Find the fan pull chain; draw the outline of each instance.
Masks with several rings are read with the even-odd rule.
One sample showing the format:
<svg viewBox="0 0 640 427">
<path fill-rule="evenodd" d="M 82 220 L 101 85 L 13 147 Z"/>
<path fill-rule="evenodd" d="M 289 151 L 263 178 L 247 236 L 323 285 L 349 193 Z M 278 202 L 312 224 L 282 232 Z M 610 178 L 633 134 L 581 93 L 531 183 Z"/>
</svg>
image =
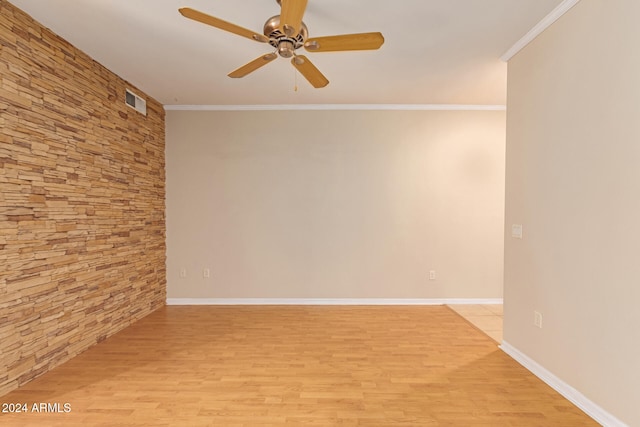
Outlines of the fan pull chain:
<svg viewBox="0 0 640 427">
<path fill-rule="evenodd" d="M 297 79 L 298 73 L 297 69 L 294 68 L 294 92 L 297 92 L 298 90 Z"/>
</svg>

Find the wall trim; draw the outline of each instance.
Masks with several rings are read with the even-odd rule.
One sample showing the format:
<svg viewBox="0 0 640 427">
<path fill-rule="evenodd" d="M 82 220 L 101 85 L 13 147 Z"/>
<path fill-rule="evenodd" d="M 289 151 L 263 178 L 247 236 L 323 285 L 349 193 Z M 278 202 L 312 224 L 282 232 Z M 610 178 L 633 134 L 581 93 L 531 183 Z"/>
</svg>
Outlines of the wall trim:
<svg viewBox="0 0 640 427">
<path fill-rule="evenodd" d="M 391 110 L 404 111 L 506 111 L 506 105 L 474 105 L 452 104 L 281 104 L 279 105 L 164 105 L 165 111 L 262 111 L 309 110 L 382 110 L 387 111 Z"/>
<path fill-rule="evenodd" d="M 502 61 L 507 62 L 545 30 L 554 23 L 581 0 L 565 0 L 552 11 L 519 40 L 506 52 L 501 57 Z"/>
<path fill-rule="evenodd" d="M 321 299 L 311 298 L 307 299 L 289 298 L 167 298 L 166 305 L 444 305 L 467 304 L 502 304 L 503 298 L 485 299 L 452 298 L 434 299 L 394 299 L 372 298 L 357 298 Z"/>
<path fill-rule="evenodd" d="M 609 413 L 575 389 L 529 357 L 504 340 L 499 347 L 507 354 L 575 405 L 589 416 L 602 425 L 608 427 L 629 427 L 627 425 Z"/>
</svg>

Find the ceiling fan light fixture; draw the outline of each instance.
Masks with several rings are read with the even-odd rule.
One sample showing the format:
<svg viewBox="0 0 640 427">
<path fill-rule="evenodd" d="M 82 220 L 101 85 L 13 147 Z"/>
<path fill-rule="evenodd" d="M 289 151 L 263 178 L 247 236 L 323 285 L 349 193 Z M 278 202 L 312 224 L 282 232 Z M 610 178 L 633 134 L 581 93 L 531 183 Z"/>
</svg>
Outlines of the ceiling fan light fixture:
<svg viewBox="0 0 640 427">
<path fill-rule="evenodd" d="M 281 57 L 286 58 L 290 58 L 295 55 L 294 54 L 296 48 L 293 42 L 285 39 L 286 40 L 281 40 L 278 45 L 278 52 Z"/>
</svg>

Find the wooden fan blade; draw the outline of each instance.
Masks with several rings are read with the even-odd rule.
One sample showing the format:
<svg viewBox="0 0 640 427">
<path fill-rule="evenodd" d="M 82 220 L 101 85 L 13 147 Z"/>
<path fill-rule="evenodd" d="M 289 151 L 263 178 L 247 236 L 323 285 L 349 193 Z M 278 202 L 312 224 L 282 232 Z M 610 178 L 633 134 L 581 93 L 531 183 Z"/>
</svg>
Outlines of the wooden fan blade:
<svg viewBox="0 0 640 427">
<path fill-rule="evenodd" d="M 344 51 L 359 50 L 375 50 L 380 48 L 384 42 L 384 36 L 379 32 L 372 32 L 370 33 L 349 34 L 323 37 L 311 38 L 306 41 L 304 45 L 305 49 L 312 52 Z"/>
<path fill-rule="evenodd" d="M 265 43 L 270 40 L 262 34 L 256 33 L 250 30 L 236 25 L 220 19 L 198 11 L 190 8 L 179 8 L 180 13 L 187 18 L 236 34 L 256 41 Z"/>
<path fill-rule="evenodd" d="M 277 58 L 277 55 L 274 53 L 269 53 L 257 58 L 228 74 L 229 77 L 234 78 L 240 78 L 245 76 L 263 66 L 267 64 Z"/>
<path fill-rule="evenodd" d="M 304 56 L 300 55 L 294 57 L 291 62 L 296 69 L 316 88 L 321 88 L 327 86 L 329 82 L 327 78 Z"/>
<path fill-rule="evenodd" d="M 308 0 L 281 0 L 280 30 L 289 37 L 293 37 L 297 36 L 300 30 L 303 16 L 307 5 Z"/>
</svg>

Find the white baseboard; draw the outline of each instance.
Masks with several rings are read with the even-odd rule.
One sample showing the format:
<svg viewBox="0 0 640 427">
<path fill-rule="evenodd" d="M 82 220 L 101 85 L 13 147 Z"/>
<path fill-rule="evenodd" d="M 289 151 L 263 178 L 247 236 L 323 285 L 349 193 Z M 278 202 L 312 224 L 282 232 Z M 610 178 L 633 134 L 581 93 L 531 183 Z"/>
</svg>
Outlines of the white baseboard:
<svg viewBox="0 0 640 427">
<path fill-rule="evenodd" d="M 443 305 L 466 304 L 502 304 L 502 298 L 488 299 L 450 299 L 446 298 L 440 299 L 404 299 L 362 298 L 350 299 L 351 298 L 340 299 L 318 299 L 312 298 L 308 299 L 286 298 L 167 298 L 166 305 Z"/>
<path fill-rule="evenodd" d="M 505 341 L 499 347 L 506 353 L 563 396 L 604 427 L 628 427 L 627 425 L 590 400 L 580 392 L 569 385 L 529 357 Z"/>
</svg>

